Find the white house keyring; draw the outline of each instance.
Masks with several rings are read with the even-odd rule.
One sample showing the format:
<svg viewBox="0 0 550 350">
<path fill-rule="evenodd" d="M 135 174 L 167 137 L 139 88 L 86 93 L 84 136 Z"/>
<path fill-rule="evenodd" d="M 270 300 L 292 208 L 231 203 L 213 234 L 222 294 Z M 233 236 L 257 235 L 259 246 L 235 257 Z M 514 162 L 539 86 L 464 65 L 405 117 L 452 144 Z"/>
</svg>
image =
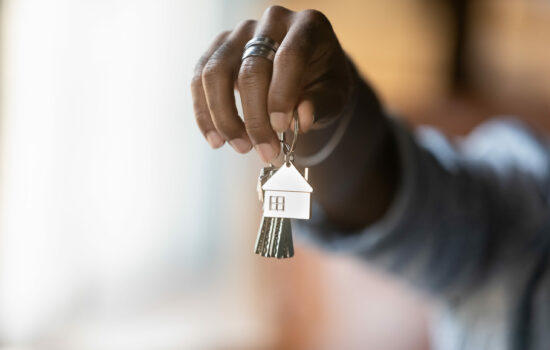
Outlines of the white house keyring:
<svg viewBox="0 0 550 350">
<path fill-rule="evenodd" d="M 284 133 L 281 140 L 284 162 L 280 168 L 270 166 L 262 169 L 258 182 L 258 194 L 263 203 L 263 215 L 256 243 L 255 252 L 263 256 L 270 257 L 285 258 L 292 257 L 294 252 L 293 248 L 290 219 L 309 219 L 311 211 L 311 194 L 313 190 L 308 181 L 308 169 L 306 168 L 303 175 L 297 170 L 293 163 L 295 150 L 299 129 L 298 120 L 294 118 L 294 137 L 290 145 L 285 142 Z"/>
</svg>

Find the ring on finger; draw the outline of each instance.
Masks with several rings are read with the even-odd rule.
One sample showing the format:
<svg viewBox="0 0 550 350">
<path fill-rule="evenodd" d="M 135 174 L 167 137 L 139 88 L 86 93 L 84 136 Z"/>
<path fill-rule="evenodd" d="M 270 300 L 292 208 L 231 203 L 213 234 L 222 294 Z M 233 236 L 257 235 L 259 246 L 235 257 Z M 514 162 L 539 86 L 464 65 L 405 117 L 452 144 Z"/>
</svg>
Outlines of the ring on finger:
<svg viewBox="0 0 550 350">
<path fill-rule="evenodd" d="M 280 45 L 279 43 L 272 39 L 266 36 L 256 36 L 249 40 L 245 46 L 245 50 L 252 46 L 259 45 L 267 46 L 276 52 Z"/>
<path fill-rule="evenodd" d="M 249 57 L 253 56 L 262 57 L 268 59 L 269 61 L 273 61 L 275 56 L 275 51 L 271 50 L 269 47 L 262 45 L 254 45 L 244 50 L 244 52 L 241 60 L 244 60 Z"/>
<path fill-rule="evenodd" d="M 249 40 L 245 46 L 241 61 L 248 57 L 253 56 L 262 57 L 268 59 L 269 61 L 273 61 L 276 52 L 279 47 L 279 43 L 268 37 L 264 36 L 257 36 Z"/>
</svg>

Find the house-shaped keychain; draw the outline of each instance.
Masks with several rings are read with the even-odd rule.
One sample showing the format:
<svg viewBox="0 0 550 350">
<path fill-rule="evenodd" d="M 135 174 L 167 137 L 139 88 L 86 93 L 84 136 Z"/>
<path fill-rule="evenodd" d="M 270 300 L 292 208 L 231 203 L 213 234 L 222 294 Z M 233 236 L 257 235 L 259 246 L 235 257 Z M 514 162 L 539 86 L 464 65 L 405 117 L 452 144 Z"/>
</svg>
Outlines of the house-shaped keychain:
<svg viewBox="0 0 550 350">
<path fill-rule="evenodd" d="M 291 218 L 300 219 L 309 219 L 311 211 L 310 200 L 312 188 L 307 181 L 308 173 L 308 168 L 305 169 L 305 177 L 297 170 L 291 162 L 287 162 L 280 167 L 265 183 L 262 187 L 264 192 L 263 211 L 265 217 Z"/>
</svg>

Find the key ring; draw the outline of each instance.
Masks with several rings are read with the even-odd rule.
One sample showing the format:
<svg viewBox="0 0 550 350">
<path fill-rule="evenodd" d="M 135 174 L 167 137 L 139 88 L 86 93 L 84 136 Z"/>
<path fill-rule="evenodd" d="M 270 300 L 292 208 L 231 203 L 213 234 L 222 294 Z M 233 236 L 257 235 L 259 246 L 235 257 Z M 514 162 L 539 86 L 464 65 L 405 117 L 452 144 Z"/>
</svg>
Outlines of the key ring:
<svg viewBox="0 0 550 350">
<path fill-rule="evenodd" d="M 294 136 L 291 144 L 289 145 L 286 141 L 285 133 L 283 131 L 280 141 L 282 145 L 282 148 L 284 156 L 284 161 L 288 167 L 289 165 L 290 167 L 290 162 L 294 162 L 294 153 L 298 137 L 299 129 L 299 123 L 298 118 L 295 117 L 293 118 L 294 122 Z"/>
</svg>

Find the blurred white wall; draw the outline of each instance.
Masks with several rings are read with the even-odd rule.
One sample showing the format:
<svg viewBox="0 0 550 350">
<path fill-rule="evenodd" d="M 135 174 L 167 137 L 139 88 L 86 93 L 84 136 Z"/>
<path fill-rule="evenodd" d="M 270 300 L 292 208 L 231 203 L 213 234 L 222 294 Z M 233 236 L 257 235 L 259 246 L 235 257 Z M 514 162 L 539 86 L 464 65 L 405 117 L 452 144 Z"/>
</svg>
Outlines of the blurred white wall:
<svg viewBox="0 0 550 350">
<path fill-rule="evenodd" d="M 195 126 L 188 88 L 194 63 L 216 33 L 251 15 L 250 1 L 104 0 L 10 0 L 2 2 L 2 95 L 0 156 L 0 345 L 35 348 L 112 349 L 206 348 L 235 347 L 268 339 L 260 314 L 254 312 L 254 270 L 249 263 L 258 215 L 254 186 L 258 163 L 255 155 L 237 156 L 231 150 L 211 151 Z"/>
</svg>

